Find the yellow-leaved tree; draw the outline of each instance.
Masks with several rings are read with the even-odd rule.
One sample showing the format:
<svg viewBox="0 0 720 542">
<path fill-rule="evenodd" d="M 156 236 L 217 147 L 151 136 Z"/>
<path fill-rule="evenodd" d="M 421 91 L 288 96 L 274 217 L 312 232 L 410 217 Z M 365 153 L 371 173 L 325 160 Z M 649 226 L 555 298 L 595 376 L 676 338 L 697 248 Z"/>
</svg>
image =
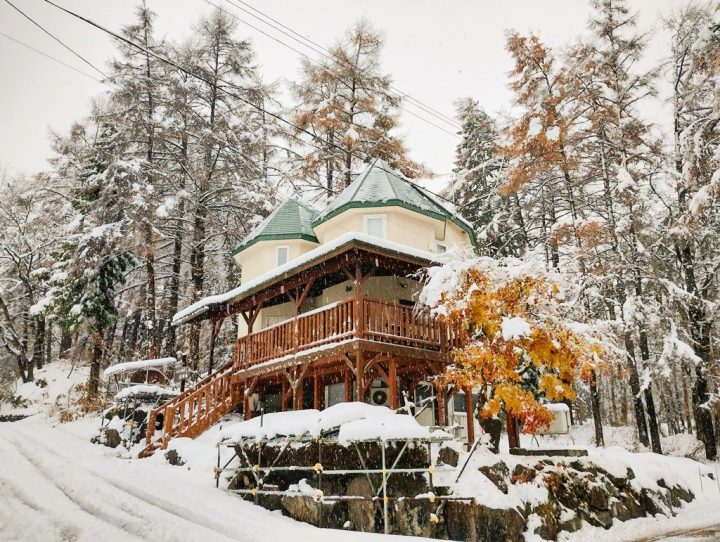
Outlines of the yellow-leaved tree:
<svg viewBox="0 0 720 542">
<path fill-rule="evenodd" d="M 508 435 L 511 447 L 520 446 L 516 421 L 521 422 L 524 433 L 533 433 L 552 422 L 553 416 L 546 404 L 575 399 L 574 382 L 578 379 L 590 380 L 607 355 L 602 336 L 593 330 L 593 326 L 573 320 L 576 305 L 569 295 L 571 288 L 561 288 L 553 276 L 538 270 L 538 265 L 514 259 L 497 260 L 490 258 L 457 258 L 429 270 L 429 277 L 420 301 L 431 306 L 437 316 L 457 329 L 464 344 L 453 352 L 454 362 L 440 378 L 462 390 L 472 389 L 478 393 L 479 415 L 486 419 L 495 418 L 503 410 L 508 421 Z"/>
</svg>

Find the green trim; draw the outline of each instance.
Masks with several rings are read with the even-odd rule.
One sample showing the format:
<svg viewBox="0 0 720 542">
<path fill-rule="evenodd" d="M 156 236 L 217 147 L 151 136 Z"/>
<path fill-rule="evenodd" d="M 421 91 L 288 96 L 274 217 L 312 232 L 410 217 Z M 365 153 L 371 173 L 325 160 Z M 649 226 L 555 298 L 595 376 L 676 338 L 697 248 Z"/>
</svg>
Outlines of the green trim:
<svg viewBox="0 0 720 542">
<path fill-rule="evenodd" d="M 286 240 L 303 240 L 320 244 L 319 241 L 315 236 L 305 234 L 291 233 L 286 234 L 262 234 L 254 237 L 245 243 L 241 243 L 230 253 L 233 256 L 261 241 Z"/>
<path fill-rule="evenodd" d="M 446 215 L 442 213 L 427 210 L 398 199 L 389 199 L 391 200 L 366 202 L 358 201 L 351 201 L 314 220 L 312 223 L 313 228 L 331 219 L 347 210 L 355 208 L 401 207 L 438 220 L 443 221 L 449 220 L 463 230 L 469 237 L 474 248 L 477 249 L 477 242 L 475 233 L 469 225 L 451 215 Z"/>
</svg>

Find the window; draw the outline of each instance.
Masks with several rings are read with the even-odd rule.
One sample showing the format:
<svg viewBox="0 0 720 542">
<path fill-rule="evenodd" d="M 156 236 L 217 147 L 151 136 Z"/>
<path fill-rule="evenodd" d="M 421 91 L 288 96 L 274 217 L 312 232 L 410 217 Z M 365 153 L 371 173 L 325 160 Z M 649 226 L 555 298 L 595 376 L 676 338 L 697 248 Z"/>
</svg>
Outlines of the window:
<svg viewBox="0 0 720 542">
<path fill-rule="evenodd" d="M 386 238 L 386 215 L 364 215 L 364 233 L 381 238 Z"/>
<path fill-rule="evenodd" d="M 289 246 L 278 246 L 276 254 L 277 256 L 277 265 L 279 266 L 284 264 L 288 261 L 289 257 Z"/>
<path fill-rule="evenodd" d="M 436 241 L 435 243 L 436 249 L 436 253 L 439 254 L 445 253 L 447 250 L 447 246 L 446 244 L 442 242 Z"/>
</svg>

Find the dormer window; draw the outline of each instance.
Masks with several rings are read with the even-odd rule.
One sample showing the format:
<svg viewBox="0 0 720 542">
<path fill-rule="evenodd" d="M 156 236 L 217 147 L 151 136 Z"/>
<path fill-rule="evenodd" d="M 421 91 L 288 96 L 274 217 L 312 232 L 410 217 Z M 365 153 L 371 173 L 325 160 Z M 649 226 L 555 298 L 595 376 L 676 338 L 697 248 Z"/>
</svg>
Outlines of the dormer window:
<svg viewBox="0 0 720 542">
<path fill-rule="evenodd" d="M 289 246 L 284 245 L 282 246 L 278 246 L 276 250 L 276 263 L 278 267 L 286 263 L 289 259 Z"/>
<path fill-rule="evenodd" d="M 382 214 L 383 215 L 364 215 L 363 220 L 364 233 L 373 236 L 385 239 L 387 235 L 386 215 Z"/>
</svg>

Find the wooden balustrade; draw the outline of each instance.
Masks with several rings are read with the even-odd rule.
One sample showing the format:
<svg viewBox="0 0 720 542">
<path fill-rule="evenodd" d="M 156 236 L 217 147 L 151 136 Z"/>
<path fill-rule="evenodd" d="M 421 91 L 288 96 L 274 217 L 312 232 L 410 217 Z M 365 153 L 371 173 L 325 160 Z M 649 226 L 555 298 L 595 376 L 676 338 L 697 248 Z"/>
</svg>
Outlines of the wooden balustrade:
<svg viewBox="0 0 720 542">
<path fill-rule="evenodd" d="M 237 406 L 239 399 L 238 395 L 233 393 L 232 378 L 234 370 L 232 364 L 228 364 L 219 371 L 207 376 L 187 391 L 155 409 L 149 413 L 146 437 L 146 448 L 141 455 L 149 455 L 157 444 L 153 441 L 159 413 L 163 415 L 163 433 L 159 445 L 164 449 L 171 438 L 180 436 L 195 437 L 204 431 Z"/>
<path fill-rule="evenodd" d="M 322 309 L 300 315 L 287 321 L 238 339 L 236 343 L 235 369 L 245 369 L 264 362 L 350 338 L 358 338 L 440 351 L 457 345 L 457 336 L 434 318 L 428 308 L 402 305 L 396 303 L 365 298 L 351 298 Z"/>
</svg>

